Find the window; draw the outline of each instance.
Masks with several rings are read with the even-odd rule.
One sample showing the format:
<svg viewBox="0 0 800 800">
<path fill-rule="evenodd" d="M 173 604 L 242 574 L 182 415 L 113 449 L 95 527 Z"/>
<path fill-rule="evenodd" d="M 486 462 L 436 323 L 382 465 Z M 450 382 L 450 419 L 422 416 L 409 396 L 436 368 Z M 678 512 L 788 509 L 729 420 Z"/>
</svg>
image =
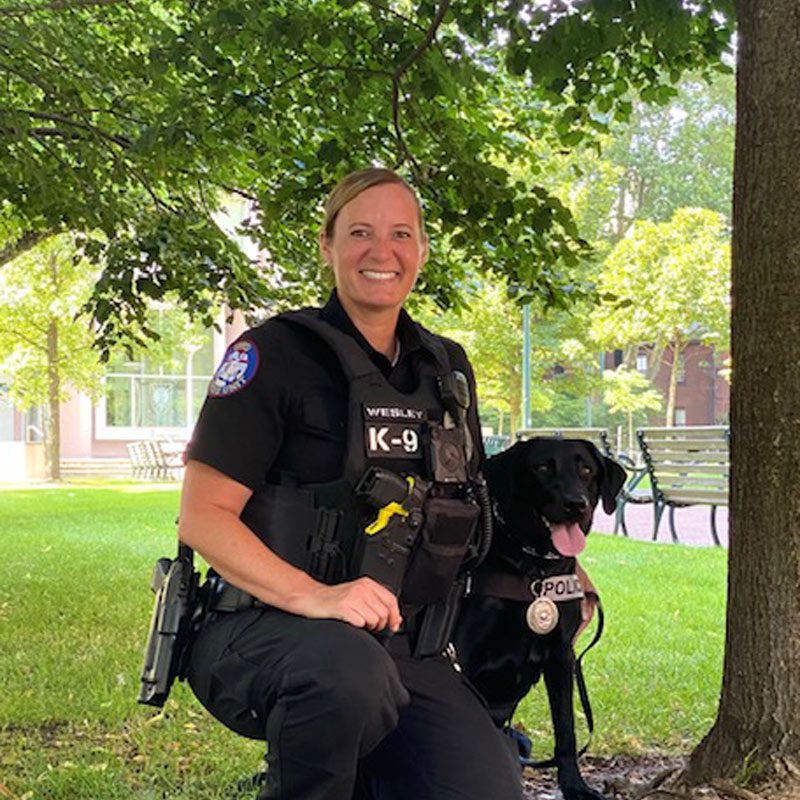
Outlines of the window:
<svg viewBox="0 0 800 800">
<path fill-rule="evenodd" d="M 97 433 L 99 438 L 122 439 L 142 435 L 142 428 L 151 434 L 155 428 L 161 434 L 185 435 L 194 422 L 205 398 L 208 384 L 215 367 L 214 330 L 207 330 L 198 346 L 177 349 L 173 352 L 157 352 L 158 345 L 153 347 L 154 355 L 146 354 L 137 360 L 128 360 L 126 356 L 120 355 L 110 361 L 105 383 L 105 396 L 98 409 L 97 418 Z"/>
<path fill-rule="evenodd" d="M 686 382 L 686 361 L 684 352 L 678 355 L 677 370 L 677 382 L 682 384 Z"/>
<path fill-rule="evenodd" d="M 636 361 L 636 370 L 641 373 L 646 373 L 648 369 L 648 357 L 647 353 L 642 352 L 637 354 Z"/>
<path fill-rule="evenodd" d="M 613 366 L 615 369 L 621 365 L 623 360 L 623 352 L 621 349 L 613 350 Z"/>
<path fill-rule="evenodd" d="M 677 427 L 683 427 L 687 425 L 687 414 L 685 408 L 675 408 L 674 417 L 674 425 Z"/>
</svg>

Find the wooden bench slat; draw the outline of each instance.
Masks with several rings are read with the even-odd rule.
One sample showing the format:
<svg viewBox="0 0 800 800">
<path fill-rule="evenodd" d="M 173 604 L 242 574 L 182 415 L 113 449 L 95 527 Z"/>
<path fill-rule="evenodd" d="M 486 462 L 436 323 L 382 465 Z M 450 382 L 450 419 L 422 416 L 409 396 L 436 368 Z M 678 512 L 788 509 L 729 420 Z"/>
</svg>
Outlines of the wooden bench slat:
<svg viewBox="0 0 800 800">
<path fill-rule="evenodd" d="M 685 479 L 681 480 L 659 480 L 657 484 L 659 490 L 669 497 L 685 489 L 690 491 L 699 490 L 714 492 L 727 495 L 728 491 L 728 484 L 727 480 L 718 482 L 710 482 L 699 479 Z"/>
<path fill-rule="evenodd" d="M 728 448 L 728 442 L 719 440 L 711 440 L 701 441 L 671 439 L 654 442 L 647 441 L 648 448 L 653 452 L 665 451 L 692 452 L 702 453 L 707 452 L 727 452 Z"/>
<path fill-rule="evenodd" d="M 727 429 L 723 426 L 692 426 L 690 427 L 661 427 L 645 428 L 641 429 L 649 439 L 653 440 L 665 438 L 681 438 L 693 440 L 711 438 L 727 438 Z"/>
<path fill-rule="evenodd" d="M 722 465 L 727 465 L 729 462 L 729 454 L 726 452 L 700 453 L 690 452 L 663 451 L 655 450 L 648 448 L 648 453 L 653 463 L 662 463 L 667 462 L 679 464 L 687 464 L 691 465 L 696 463 Z"/>
<path fill-rule="evenodd" d="M 671 475 L 703 475 L 716 476 L 723 475 L 727 477 L 730 471 L 728 464 L 707 464 L 664 462 L 654 460 L 653 465 L 658 474 Z"/>
<path fill-rule="evenodd" d="M 728 493 L 705 492 L 700 490 L 677 490 L 669 494 L 669 499 L 673 502 L 693 504 L 702 504 L 724 506 L 728 506 Z"/>
</svg>

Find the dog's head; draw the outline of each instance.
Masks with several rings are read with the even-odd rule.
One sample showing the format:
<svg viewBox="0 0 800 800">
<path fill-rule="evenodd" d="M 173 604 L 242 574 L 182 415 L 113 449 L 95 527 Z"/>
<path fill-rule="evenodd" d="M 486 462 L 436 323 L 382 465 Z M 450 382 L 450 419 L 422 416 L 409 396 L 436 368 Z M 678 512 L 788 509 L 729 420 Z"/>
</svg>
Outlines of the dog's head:
<svg viewBox="0 0 800 800">
<path fill-rule="evenodd" d="M 577 439 L 535 438 L 517 444 L 486 461 L 486 474 L 491 494 L 498 506 L 504 522 L 518 540 L 540 553 L 557 552 L 564 556 L 575 556 L 583 550 L 595 508 L 601 499 L 606 513 L 612 513 L 616 506 L 616 498 L 626 479 L 625 470 L 615 461 L 602 455 L 591 442 Z"/>
</svg>

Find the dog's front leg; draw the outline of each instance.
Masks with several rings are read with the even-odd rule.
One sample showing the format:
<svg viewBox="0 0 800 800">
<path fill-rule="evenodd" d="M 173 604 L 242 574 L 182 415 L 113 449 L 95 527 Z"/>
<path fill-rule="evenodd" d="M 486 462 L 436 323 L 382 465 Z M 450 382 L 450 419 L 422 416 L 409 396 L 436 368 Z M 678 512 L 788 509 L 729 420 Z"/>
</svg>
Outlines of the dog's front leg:
<svg viewBox="0 0 800 800">
<path fill-rule="evenodd" d="M 561 658 L 551 658 L 544 665 L 544 678 L 549 700 L 555 740 L 555 757 L 557 765 L 559 786 L 565 800 L 605 800 L 604 796 L 587 785 L 580 774 L 577 763 L 577 753 L 573 699 L 573 690 L 574 658 L 571 653 Z"/>
</svg>

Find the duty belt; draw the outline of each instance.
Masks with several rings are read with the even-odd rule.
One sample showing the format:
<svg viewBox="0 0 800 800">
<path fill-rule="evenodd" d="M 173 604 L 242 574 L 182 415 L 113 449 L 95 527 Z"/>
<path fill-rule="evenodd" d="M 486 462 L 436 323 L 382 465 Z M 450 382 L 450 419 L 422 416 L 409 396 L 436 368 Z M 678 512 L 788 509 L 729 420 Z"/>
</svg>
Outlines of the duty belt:
<svg viewBox="0 0 800 800">
<path fill-rule="evenodd" d="M 231 612 L 258 607 L 263 607 L 267 605 L 252 595 L 227 582 L 218 575 L 211 575 L 201 590 L 206 594 L 206 611 L 211 612 Z"/>
</svg>

